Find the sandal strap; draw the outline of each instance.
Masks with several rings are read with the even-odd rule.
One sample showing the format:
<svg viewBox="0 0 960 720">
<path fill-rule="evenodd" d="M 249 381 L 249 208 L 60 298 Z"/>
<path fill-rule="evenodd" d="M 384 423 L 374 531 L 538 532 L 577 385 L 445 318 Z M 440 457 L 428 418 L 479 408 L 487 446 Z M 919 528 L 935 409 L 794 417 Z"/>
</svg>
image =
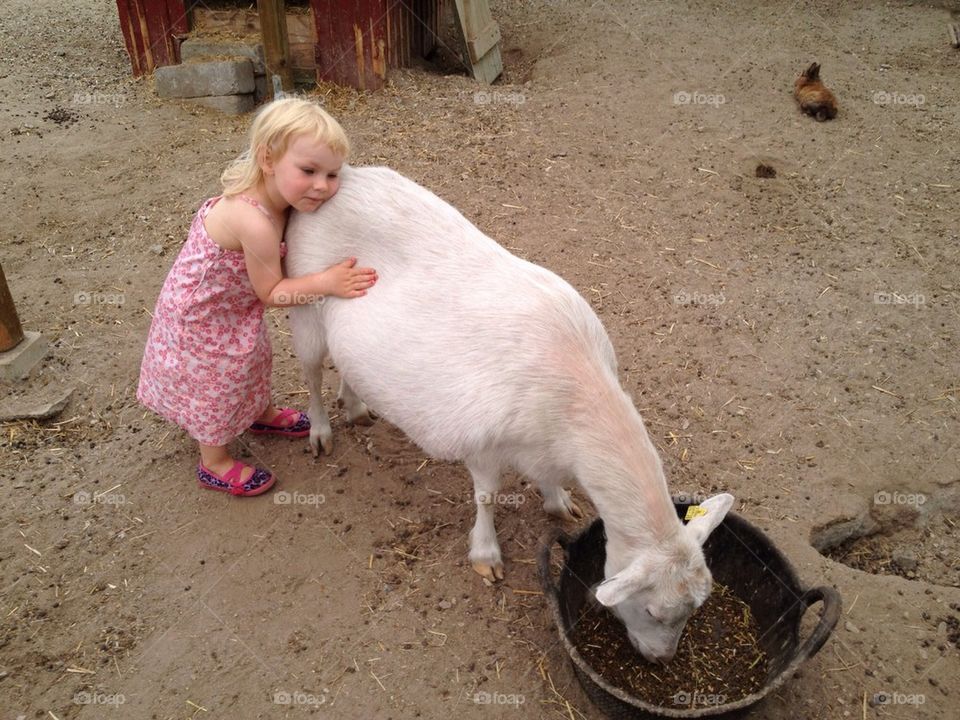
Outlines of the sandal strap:
<svg viewBox="0 0 960 720">
<path fill-rule="evenodd" d="M 278 414 L 268 425 L 281 428 L 287 427 L 288 425 L 281 422 L 293 416 L 299 419 L 300 412 L 293 408 L 281 408 Z M 290 423 L 291 426 L 296 423 Z"/>
<path fill-rule="evenodd" d="M 245 465 L 239 461 L 235 461 L 234 465 L 225 473 L 221 476 L 221 480 L 227 483 L 234 488 L 240 487 L 242 489 L 243 482 L 241 479 L 241 475 Z"/>
</svg>

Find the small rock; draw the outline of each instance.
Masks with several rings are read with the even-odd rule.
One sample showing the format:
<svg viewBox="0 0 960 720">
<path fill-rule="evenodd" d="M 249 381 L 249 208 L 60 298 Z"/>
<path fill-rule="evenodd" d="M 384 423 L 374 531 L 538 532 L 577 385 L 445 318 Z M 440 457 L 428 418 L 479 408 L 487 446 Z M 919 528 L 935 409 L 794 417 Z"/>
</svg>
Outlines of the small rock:
<svg viewBox="0 0 960 720">
<path fill-rule="evenodd" d="M 894 550 L 892 556 L 892 562 L 899 568 L 904 571 L 916 571 L 918 567 L 918 559 L 915 551 L 912 548 L 900 546 Z"/>
<path fill-rule="evenodd" d="M 149 251 L 158 256 L 163 254 L 164 249 L 162 245 L 158 244 L 150 245 Z"/>
<path fill-rule="evenodd" d="M 938 637 L 945 637 L 947 633 L 947 626 L 945 621 L 938 623 L 936 633 Z"/>
<path fill-rule="evenodd" d="M 438 606 L 441 610 L 445 610 L 449 609 L 454 605 L 449 601 L 445 600 L 441 600 L 438 604 Z"/>
<path fill-rule="evenodd" d="M 860 631 L 852 622 L 848 621 L 845 624 L 845 628 L 848 632 L 855 633 L 859 633 Z"/>
</svg>

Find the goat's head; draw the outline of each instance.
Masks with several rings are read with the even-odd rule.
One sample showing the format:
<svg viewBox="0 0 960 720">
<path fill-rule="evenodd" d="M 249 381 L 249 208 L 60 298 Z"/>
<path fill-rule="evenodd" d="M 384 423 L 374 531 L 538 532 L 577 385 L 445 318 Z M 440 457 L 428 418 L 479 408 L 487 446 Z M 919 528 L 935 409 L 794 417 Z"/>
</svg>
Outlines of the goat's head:
<svg viewBox="0 0 960 720">
<path fill-rule="evenodd" d="M 596 599 L 616 614 L 626 627 L 631 643 L 648 661 L 665 663 L 674 657 L 683 627 L 691 615 L 708 598 L 712 585 L 712 577 L 704 559 L 702 545 L 727 514 L 734 501 L 733 495 L 725 493 L 711 497 L 699 505 L 704 512 L 680 527 L 675 535 L 661 545 L 635 549 L 635 555 L 624 569 L 607 579 L 596 588 Z"/>
</svg>

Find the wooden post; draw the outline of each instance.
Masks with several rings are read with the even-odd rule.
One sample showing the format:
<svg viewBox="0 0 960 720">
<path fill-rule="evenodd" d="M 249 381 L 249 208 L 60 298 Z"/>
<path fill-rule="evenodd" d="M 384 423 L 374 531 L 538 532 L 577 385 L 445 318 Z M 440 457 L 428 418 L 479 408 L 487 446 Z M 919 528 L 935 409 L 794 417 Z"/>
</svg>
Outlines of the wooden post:
<svg viewBox="0 0 960 720">
<path fill-rule="evenodd" d="M 20 343 L 25 337 L 3 271 L 0 265 L 0 352 L 8 351 Z"/>
<path fill-rule="evenodd" d="M 282 90 L 292 92 L 294 88 L 292 68 L 289 61 L 289 48 L 284 0 L 257 0 L 261 31 L 262 36 L 267 74 L 267 89 L 269 96 L 274 97 L 275 82 L 273 76 L 278 77 Z"/>
</svg>

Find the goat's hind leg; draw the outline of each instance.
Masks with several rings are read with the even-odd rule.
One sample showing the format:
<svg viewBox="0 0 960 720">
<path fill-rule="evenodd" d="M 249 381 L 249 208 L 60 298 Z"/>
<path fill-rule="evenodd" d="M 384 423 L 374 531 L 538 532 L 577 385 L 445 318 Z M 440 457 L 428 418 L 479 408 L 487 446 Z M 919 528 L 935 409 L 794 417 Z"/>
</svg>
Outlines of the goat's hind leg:
<svg viewBox="0 0 960 720">
<path fill-rule="evenodd" d="M 338 403 L 344 407 L 347 421 L 352 424 L 368 426 L 373 424 L 368 407 L 349 385 L 345 380 L 341 379 L 340 389 L 338 395 Z"/>
<path fill-rule="evenodd" d="M 583 512 L 573 500 L 569 492 L 563 487 L 564 473 L 558 469 L 538 464 L 536 467 L 524 469 L 524 473 L 534 481 L 544 499 L 543 506 L 545 512 L 564 521 L 573 522 L 584 516 Z"/>
</svg>

